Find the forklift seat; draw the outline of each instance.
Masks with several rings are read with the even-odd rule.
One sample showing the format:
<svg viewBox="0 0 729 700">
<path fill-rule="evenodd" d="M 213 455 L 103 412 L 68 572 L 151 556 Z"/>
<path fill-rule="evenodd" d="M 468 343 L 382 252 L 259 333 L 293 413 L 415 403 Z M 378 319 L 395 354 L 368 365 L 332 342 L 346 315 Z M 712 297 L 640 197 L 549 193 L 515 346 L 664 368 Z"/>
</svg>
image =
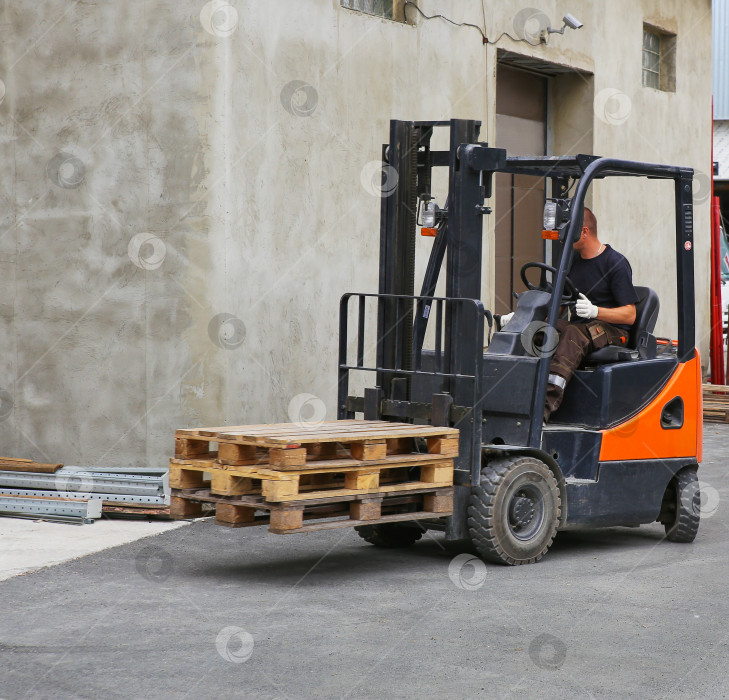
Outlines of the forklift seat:
<svg viewBox="0 0 729 700">
<path fill-rule="evenodd" d="M 660 307 L 659 299 L 654 290 L 646 287 L 636 286 L 635 289 L 639 299 L 636 305 L 636 319 L 630 330 L 628 341 L 625 347 L 610 345 L 595 351 L 586 357 L 584 364 L 590 366 L 652 357 L 656 357 L 656 341 L 652 333 L 655 327 Z"/>
</svg>

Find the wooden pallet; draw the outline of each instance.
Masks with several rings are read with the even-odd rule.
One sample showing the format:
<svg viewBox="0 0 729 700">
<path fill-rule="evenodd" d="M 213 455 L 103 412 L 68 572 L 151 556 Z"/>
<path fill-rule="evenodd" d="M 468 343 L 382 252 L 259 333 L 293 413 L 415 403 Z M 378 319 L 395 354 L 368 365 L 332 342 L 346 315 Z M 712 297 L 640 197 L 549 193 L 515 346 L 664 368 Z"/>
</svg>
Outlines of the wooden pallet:
<svg viewBox="0 0 729 700">
<path fill-rule="evenodd" d="M 421 520 L 445 517 L 453 513 L 453 487 L 445 488 L 422 488 L 406 493 L 381 493 L 361 495 L 342 495 L 335 498 L 314 499 L 292 503 L 269 503 L 261 496 L 222 497 L 211 493 L 211 489 L 172 489 L 170 514 L 173 519 L 198 517 L 203 514 L 203 504 L 215 503 L 216 509 L 216 524 L 232 527 L 248 527 L 268 524 L 270 532 L 277 534 L 288 534 L 362 525 Z"/>
<path fill-rule="evenodd" d="M 364 463 L 349 459 L 317 462 L 299 470 L 274 470 L 267 465 L 243 467 L 223 465 L 211 460 L 170 460 L 170 487 L 174 489 L 202 488 L 205 484 L 205 474 L 210 473 L 210 489 L 212 494 L 224 496 L 245 495 L 260 495 L 271 503 L 376 493 L 402 492 L 424 488 L 447 487 L 453 484 L 453 458 L 444 459 L 439 455 L 393 455 L 374 462 Z"/>
<path fill-rule="evenodd" d="M 703 384 L 703 417 L 705 421 L 712 422 L 729 423 L 729 386 Z"/>
<path fill-rule="evenodd" d="M 452 515 L 454 459 L 458 454 L 459 431 L 455 429 L 378 421 L 344 420 L 313 425 L 281 424 L 190 429 L 176 431 L 176 457 L 170 461 L 171 518 L 187 518 L 201 516 L 203 503 L 215 503 L 217 524 L 239 527 L 268 523 L 272 533 L 286 533 L 350 526 L 365 523 L 395 522 Z"/>
<path fill-rule="evenodd" d="M 414 439 L 426 440 L 428 452 L 443 457 L 454 457 L 458 455 L 458 429 L 414 425 L 381 421 L 343 420 L 302 426 L 290 423 L 265 425 L 188 429 L 175 431 L 175 457 L 179 459 L 215 459 L 221 464 L 236 466 L 248 466 L 266 464 L 277 470 L 307 468 L 322 461 L 347 459 L 368 463 L 384 460 L 388 455 L 411 454 L 415 449 Z"/>
</svg>

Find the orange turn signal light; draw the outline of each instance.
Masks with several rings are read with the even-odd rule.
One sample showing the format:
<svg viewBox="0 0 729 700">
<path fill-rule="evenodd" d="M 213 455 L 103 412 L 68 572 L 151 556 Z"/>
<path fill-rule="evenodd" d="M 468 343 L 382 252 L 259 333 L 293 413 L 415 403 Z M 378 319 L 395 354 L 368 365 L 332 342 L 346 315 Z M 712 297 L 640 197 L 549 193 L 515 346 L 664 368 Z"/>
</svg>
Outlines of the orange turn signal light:
<svg viewBox="0 0 729 700">
<path fill-rule="evenodd" d="M 559 232 L 556 230 L 542 230 L 542 238 L 546 240 L 559 240 Z"/>
<path fill-rule="evenodd" d="M 437 228 L 422 227 L 421 230 L 421 235 L 423 236 L 436 237 L 437 235 Z"/>
</svg>

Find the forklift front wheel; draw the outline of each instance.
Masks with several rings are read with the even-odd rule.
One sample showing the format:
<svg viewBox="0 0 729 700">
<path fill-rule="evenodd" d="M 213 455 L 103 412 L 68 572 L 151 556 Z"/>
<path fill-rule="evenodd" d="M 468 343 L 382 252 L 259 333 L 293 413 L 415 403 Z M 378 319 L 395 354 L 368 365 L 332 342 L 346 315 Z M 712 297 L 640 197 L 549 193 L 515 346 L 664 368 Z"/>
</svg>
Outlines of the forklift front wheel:
<svg viewBox="0 0 729 700">
<path fill-rule="evenodd" d="M 490 561 L 510 565 L 518 565 L 536 562 L 546 554 L 558 529 L 561 506 L 558 484 L 552 472 L 543 462 L 533 457 L 517 457 L 493 460 L 482 468 L 480 485 L 473 490 L 468 511 L 468 524 L 472 541 L 479 554 Z"/>
</svg>

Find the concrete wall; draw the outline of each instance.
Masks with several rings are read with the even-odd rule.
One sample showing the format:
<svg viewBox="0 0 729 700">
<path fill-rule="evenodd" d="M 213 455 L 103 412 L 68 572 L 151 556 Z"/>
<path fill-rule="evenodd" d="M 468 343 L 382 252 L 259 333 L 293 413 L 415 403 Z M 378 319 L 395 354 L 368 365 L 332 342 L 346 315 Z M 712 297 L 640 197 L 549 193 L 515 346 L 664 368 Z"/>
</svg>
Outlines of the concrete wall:
<svg viewBox="0 0 729 700">
<path fill-rule="evenodd" d="M 164 464 L 176 426 L 278 421 L 315 414 L 335 415 L 337 300 L 347 290 L 376 291 L 379 201 L 370 181 L 390 119 L 480 118 L 484 121 L 483 139 L 493 139 L 496 47 L 483 46 L 478 32 L 436 20 L 405 25 L 341 9 L 338 0 L 237 1 L 135 0 L 124 3 L 46 1 L 18 4 L 3 2 L 0 145 L 5 177 L 0 179 L 0 453 L 77 464 Z M 595 153 L 685 163 L 710 173 L 710 2 L 621 2 L 609 3 L 543 2 L 539 9 L 556 24 L 565 11 L 576 13 L 586 26 L 535 48 L 503 38 L 499 46 L 594 73 L 594 94 L 611 87 L 630 97 L 630 116 L 618 125 L 585 110 L 585 92 L 563 80 L 565 99 L 553 124 L 555 144 L 568 143 L 571 129 L 591 131 Z M 644 263 L 633 258 L 637 277 L 663 270 L 672 246 L 663 226 L 664 210 L 636 189 L 637 207 L 613 206 L 601 192 L 595 203 L 610 242 L 627 251 L 636 234 L 660 220 Z M 643 16 L 671 23 L 679 37 L 677 93 L 649 95 L 640 85 L 640 33 Z M 485 3 L 488 37 L 521 29 L 519 2 Z M 420 0 L 424 11 L 484 25 L 480 3 Z M 708 289 L 708 206 L 704 200 L 697 211 L 697 280 Z M 698 336 L 706 347 L 709 313 L 700 308 Z M 493 266 L 487 236 L 486 269 Z M 572 98 L 579 110 L 565 109 Z"/>
</svg>

